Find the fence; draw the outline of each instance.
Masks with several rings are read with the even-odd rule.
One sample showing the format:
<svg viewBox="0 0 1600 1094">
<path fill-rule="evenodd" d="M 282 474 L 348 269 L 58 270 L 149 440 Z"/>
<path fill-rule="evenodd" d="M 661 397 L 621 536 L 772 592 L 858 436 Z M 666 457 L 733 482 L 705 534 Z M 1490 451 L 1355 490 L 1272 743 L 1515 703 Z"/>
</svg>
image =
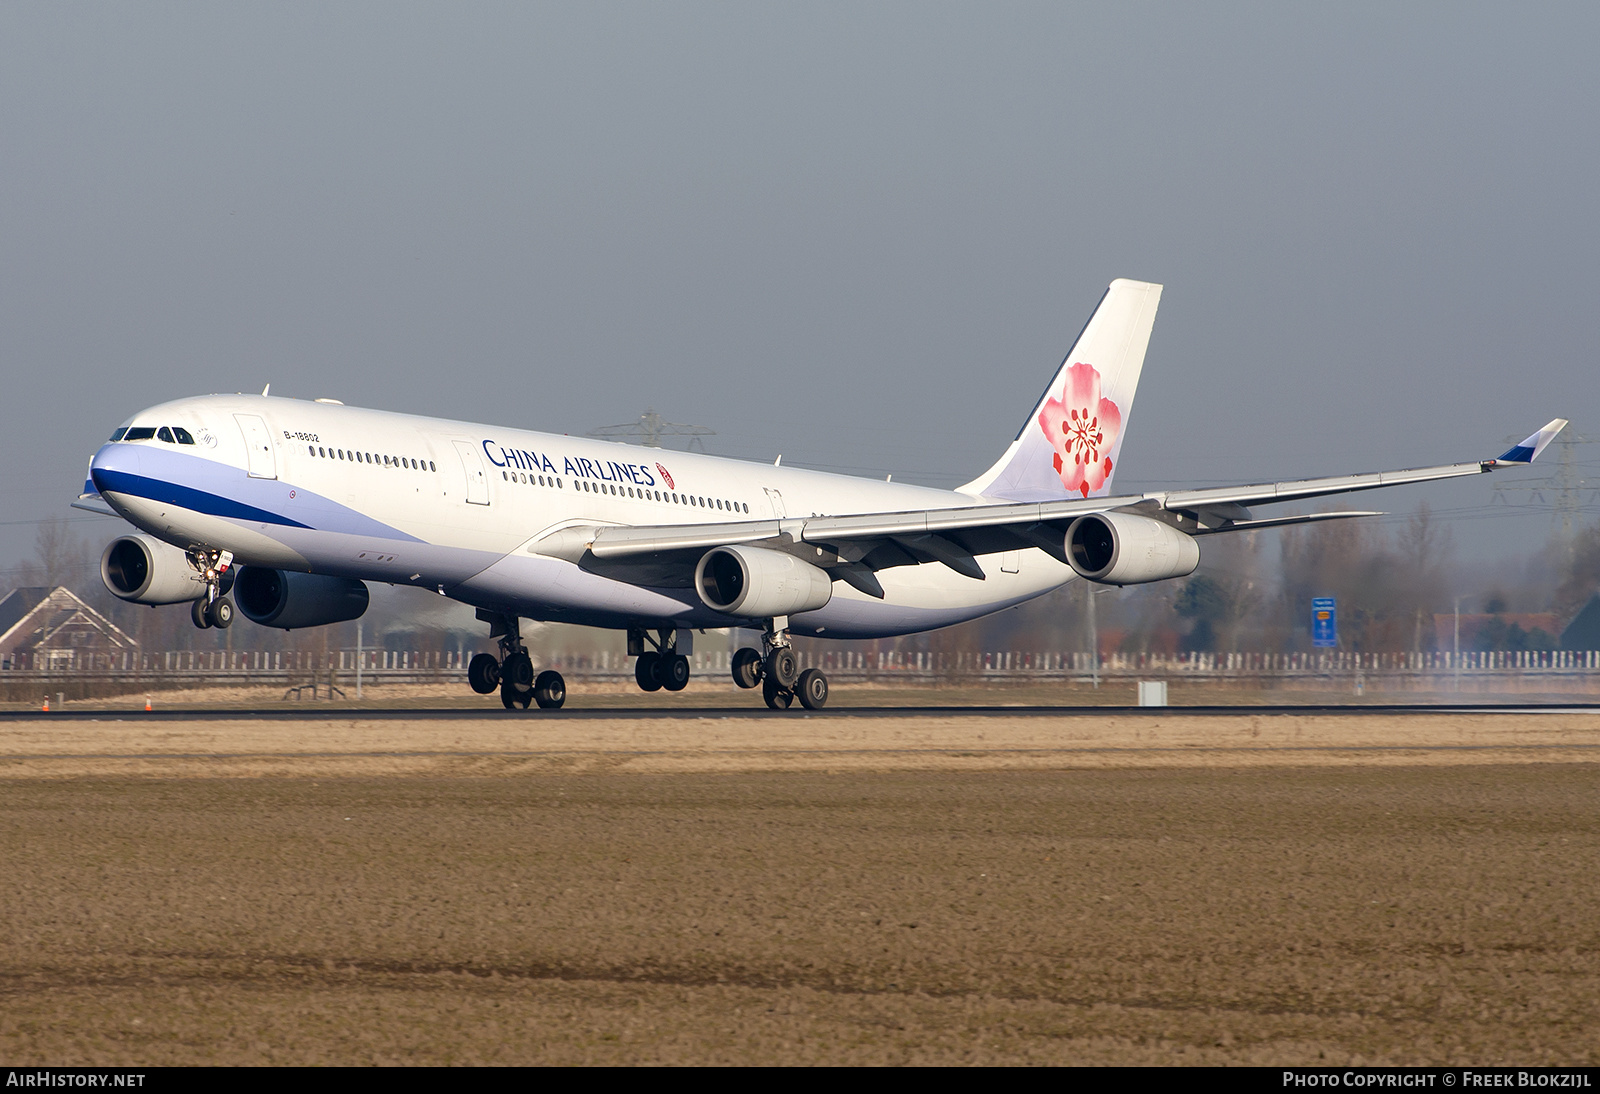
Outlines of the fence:
<svg viewBox="0 0 1600 1094">
<path fill-rule="evenodd" d="M 981 683 L 1108 682 L 1159 679 L 1251 687 L 1368 688 L 1377 690 L 1600 691 L 1600 651 L 1546 651 L 1443 653 L 1193 653 L 1176 655 L 1116 653 L 1094 657 L 1086 651 L 937 652 L 850 650 L 801 651 L 801 666 L 822 668 L 834 683 Z M 0 692 L 13 701 L 56 690 L 71 697 L 216 686 L 297 686 L 331 680 L 348 690 L 359 678 L 370 685 L 465 683 L 466 664 L 475 651 L 408 651 L 344 649 L 327 653 L 298 651 L 197 651 L 21 654 L 0 664 Z M 535 658 L 540 668 L 553 667 L 574 681 L 631 682 L 632 660 L 610 652 Z M 731 651 L 700 651 L 691 658 L 696 677 L 727 676 Z"/>
</svg>

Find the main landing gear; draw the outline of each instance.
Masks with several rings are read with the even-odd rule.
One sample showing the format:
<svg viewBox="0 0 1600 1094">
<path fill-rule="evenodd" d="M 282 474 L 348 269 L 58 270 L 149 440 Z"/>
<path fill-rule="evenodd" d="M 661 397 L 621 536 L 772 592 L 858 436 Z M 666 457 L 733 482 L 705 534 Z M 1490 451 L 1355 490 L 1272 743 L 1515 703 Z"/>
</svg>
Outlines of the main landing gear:
<svg viewBox="0 0 1600 1094">
<path fill-rule="evenodd" d="M 234 620 L 235 607 L 225 594 L 232 584 L 232 575 L 228 572 L 233 559 L 233 552 L 194 548 L 188 552 L 189 561 L 202 575 L 207 587 L 206 595 L 194 601 L 191 607 L 191 619 L 196 627 L 202 629 L 212 628 L 227 629 Z"/>
<path fill-rule="evenodd" d="M 813 710 L 822 708 L 827 702 L 829 687 L 825 674 L 814 668 L 800 671 L 798 660 L 789 642 L 786 617 L 771 619 L 762 641 L 768 652 L 764 656 L 752 647 L 740 648 L 733 657 L 731 667 L 733 679 L 737 686 L 748 689 L 760 686 L 766 705 L 772 709 L 788 709 L 797 697 L 804 708 Z"/>
<path fill-rule="evenodd" d="M 646 628 L 637 627 L 628 629 L 627 636 L 628 653 L 637 657 L 635 668 L 636 681 L 641 690 L 651 692 L 663 689 L 675 692 L 685 689 L 691 675 L 691 666 L 685 651 L 681 653 L 678 647 L 678 631 L 667 627 L 659 628 L 653 637 Z M 647 644 L 654 645 L 654 649 L 646 648 Z"/>
<path fill-rule="evenodd" d="M 554 670 L 546 670 L 535 675 L 531 660 L 520 636 L 518 618 L 480 611 L 477 617 L 491 623 L 491 637 L 497 637 L 502 657 L 480 652 L 468 664 L 468 681 L 475 692 L 487 695 L 499 688 L 505 709 L 526 709 L 534 702 L 542 709 L 558 709 L 565 703 L 566 691 L 563 676 Z"/>
</svg>

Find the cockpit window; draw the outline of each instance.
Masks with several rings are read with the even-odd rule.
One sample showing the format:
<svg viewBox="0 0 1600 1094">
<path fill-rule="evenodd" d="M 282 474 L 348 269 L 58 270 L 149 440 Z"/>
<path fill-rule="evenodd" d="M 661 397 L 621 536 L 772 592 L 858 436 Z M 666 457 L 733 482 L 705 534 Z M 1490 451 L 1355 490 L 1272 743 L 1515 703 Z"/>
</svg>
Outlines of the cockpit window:
<svg viewBox="0 0 1600 1094">
<path fill-rule="evenodd" d="M 173 432 L 179 444 L 192 445 L 196 443 L 194 437 L 187 430 L 182 427 L 172 427 Z"/>
<path fill-rule="evenodd" d="M 149 440 L 155 437 L 156 431 L 154 427 L 132 427 L 127 430 L 122 439 L 126 441 Z"/>
<path fill-rule="evenodd" d="M 164 426 L 159 429 L 157 435 L 157 439 L 166 443 L 176 443 L 175 439 L 170 428 Z"/>
<path fill-rule="evenodd" d="M 110 438 L 110 442 L 114 443 L 122 440 L 127 431 L 127 427 L 120 427 L 114 431 Z"/>
</svg>

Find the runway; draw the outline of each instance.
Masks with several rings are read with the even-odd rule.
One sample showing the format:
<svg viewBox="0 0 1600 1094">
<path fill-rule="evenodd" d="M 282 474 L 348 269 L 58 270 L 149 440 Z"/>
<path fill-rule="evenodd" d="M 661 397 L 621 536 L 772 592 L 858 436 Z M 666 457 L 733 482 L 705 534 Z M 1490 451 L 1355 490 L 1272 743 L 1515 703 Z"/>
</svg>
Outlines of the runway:
<svg viewBox="0 0 1600 1094">
<path fill-rule="evenodd" d="M 103 703 L 44 712 L 36 709 L 0 711 L 0 724 L 41 720 L 163 722 L 208 721 L 336 721 L 354 718 L 372 722 L 394 721 L 525 720 L 529 721 L 606 720 L 663 720 L 721 718 L 799 719 L 968 717 L 977 718 L 1098 718 L 1133 715 L 1158 718 L 1333 715 L 1365 718 L 1404 715 L 1535 715 L 1600 714 L 1600 703 L 1559 703 L 1543 704 L 1341 704 L 1207 705 L 1155 707 L 1100 705 L 980 705 L 830 706 L 822 710 L 768 710 L 759 706 L 647 707 L 575 706 L 554 710 L 503 711 L 482 705 L 455 707 L 374 707 L 331 703 L 236 707 L 189 707 L 144 711 L 133 705 L 121 710 Z"/>
<path fill-rule="evenodd" d="M 778 712 L 729 708 L 512 712 L 448 708 L 361 710 L 330 706 L 306 709 L 136 712 L 9 713 L 0 722 L 0 776 L 18 778 L 130 775 L 173 778 L 262 776 L 487 775 L 604 772 L 667 774 L 772 771 L 958 771 L 1132 767 L 1427 765 L 1600 761 L 1600 710 L 1593 707 L 1443 708 L 1326 707 L 1228 708 L 859 707 L 819 712 Z"/>
</svg>

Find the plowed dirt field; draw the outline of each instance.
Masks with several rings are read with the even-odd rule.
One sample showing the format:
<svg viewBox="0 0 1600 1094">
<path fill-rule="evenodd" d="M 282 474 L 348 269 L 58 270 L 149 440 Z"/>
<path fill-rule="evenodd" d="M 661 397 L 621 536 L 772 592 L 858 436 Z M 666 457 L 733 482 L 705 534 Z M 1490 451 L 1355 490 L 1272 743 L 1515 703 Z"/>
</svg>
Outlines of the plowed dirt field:
<svg viewBox="0 0 1600 1094">
<path fill-rule="evenodd" d="M 755 719 L 552 723 L 546 738 L 471 725 L 17 723 L 0 740 L 0 1059 L 16 1064 L 355 1063 L 1600 1063 L 1600 716 L 1549 718 L 1302 720 L 1109 717 L 1103 725 L 995 718 L 958 725 Z"/>
</svg>

